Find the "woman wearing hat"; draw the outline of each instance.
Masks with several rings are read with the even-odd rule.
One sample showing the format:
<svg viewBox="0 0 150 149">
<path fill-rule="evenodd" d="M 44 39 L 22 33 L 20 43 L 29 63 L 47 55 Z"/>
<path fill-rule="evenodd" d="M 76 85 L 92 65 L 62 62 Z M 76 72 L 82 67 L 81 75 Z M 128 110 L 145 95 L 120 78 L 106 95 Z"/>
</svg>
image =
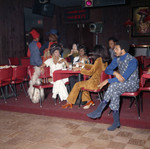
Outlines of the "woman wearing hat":
<svg viewBox="0 0 150 149">
<path fill-rule="evenodd" d="M 45 42 L 40 49 L 40 52 L 43 57 L 44 54 L 44 60 L 42 61 L 44 61 L 49 58 L 50 58 L 50 52 L 49 52 L 51 45 L 58 42 L 58 34 L 57 30 L 53 29 L 50 30 L 50 31 L 46 33 L 48 36 L 49 41 Z"/>
<path fill-rule="evenodd" d="M 50 76 L 54 77 L 53 76 L 53 72 L 56 70 L 63 69 L 65 64 L 67 68 L 68 66 L 69 68 L 69 65 L 65 59 L 61 58 L 60 57 L 61 47 L 57 44 L 53 44 L 50 49 L 50 52 L 52 56 L 53 57 L 48 59 L 42 64 L 41 69 L 41 71 L 43 71 L 43 67 L 47 66 L 48 67 L 49 65 L 50 69 Z M 60 98 L 61 101 L 66 100 L 68 96 L 67 87 L 66 89 L 65 83 L 68 82 L 68 78 L 64 78 L 66 79 L 59 80 L 55 82 L 50 82 L 53 83 L 53 87 L 52 94 L 53 92 L 52 98 L 56 99 L 57 95 L 58 94 Z"/>
<path fill-rule="evenodd" d="M 37 66 L 43 65 L 42 64 L 42 60 L 40 54 L 39 48 L 40 46 L 39 42 L 40 34 L 34 29 L 30 32 L 31 36 L 32 34 L 33 40 L 29 45 L 29 50 L 31 51 L 27 53 L 30 53 L 30 65 Z"/>
<path fill-rule="evenodd" d="M 50 50 L 51 48 L 51 44 L 52 46 L 55 42 L 56 44 L 58 39 L 56 34 L 50 34 L 49 36 L 49 40 L 48 49 L 47 47 L 44 51 L 43 62 L 47 60 L 47 59 L 52 57 Z"/>
<path fill-rule="evenodd" d="M 68 107 L 72 108 L 72 105 L 75 104 L 76 101 L 81 88 L 89 89 L 94 90 L 98 89 L 98 86 L 100 82 L 101 72 L 104 71 L 107 66 L 108 57 L 106 48 L 100 45 L 96 45 L 98 46 L 95 46 L 93 54 L 93 59 L 94 57 L 95 61 L 93 65 L 89 64 L 85 64 L 84 68 L 81 68 L 81 74 L 91 76 L 91 78 L 89 80 L 77 82 L 74 86 L 69 95 L 67 99 L 67 103 L 66 104 L 62 106 L 62 108 L 66 108 Z M 91 100 L 90 95 L 88 91 L 83 91 L 82 94 L 82 102 L 87 101 L 87 103 L 83 108 L 83 109 L 87 109 L 90 108 L 91 105 L 95 105 L 93 101 Z"/>
</svg>

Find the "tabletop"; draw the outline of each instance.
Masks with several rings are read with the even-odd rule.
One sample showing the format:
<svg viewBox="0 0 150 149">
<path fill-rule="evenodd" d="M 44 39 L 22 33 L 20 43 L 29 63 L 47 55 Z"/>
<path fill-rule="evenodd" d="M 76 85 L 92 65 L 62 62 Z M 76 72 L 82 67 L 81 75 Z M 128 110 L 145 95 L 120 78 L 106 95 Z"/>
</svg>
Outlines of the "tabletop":
<svg viewBox="0 0 150 149">
<path fill-rule="evenodd" d="M 80 74 L 80 71 L 75 71 L 66 69 L 64 70 L 57 70 L 53 72 L 53 80 L 54 82 L 61 79 L 68 78 L 69 76 L 76 75 Z"/>
</svg>

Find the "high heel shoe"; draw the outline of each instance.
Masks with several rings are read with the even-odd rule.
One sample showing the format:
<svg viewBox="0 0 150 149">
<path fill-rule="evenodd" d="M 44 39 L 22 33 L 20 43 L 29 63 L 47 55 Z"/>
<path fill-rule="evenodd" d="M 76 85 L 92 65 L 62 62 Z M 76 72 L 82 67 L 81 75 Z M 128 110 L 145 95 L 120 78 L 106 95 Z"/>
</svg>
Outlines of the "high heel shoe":
<svg viewBox="0 0 150 149">
<path fill-rule="evenodd" d="M 64 109 L 68 108 L 68 107 L 72 109 L 72 104 L 71 103 L 67 103 L 64 105 L 62 105 L 63 110 Z"/>
<path fill-rule="evenodd" d="M 85 109 L 89 109 L 91 107 L 89 106 L 94 106 L 96 104 L 92 101 L 91 101 L 87 102 L 87 104 L 82 108 Z"/>
</svg>

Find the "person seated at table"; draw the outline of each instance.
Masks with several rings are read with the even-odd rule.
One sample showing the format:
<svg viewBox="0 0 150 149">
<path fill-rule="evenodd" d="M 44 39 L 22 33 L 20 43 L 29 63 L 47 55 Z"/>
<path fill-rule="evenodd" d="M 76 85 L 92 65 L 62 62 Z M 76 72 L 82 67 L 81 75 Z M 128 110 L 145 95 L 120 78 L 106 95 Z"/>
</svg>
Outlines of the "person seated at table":
<svg viewBox="0 0 150 149">
<path fill-rule="evenodd" d="M 85 66 L 83 65 L 85 64 L 89 64 L 89 60 L 86 54 L 87 49 L 86 48 L 84 45 L 81 45 L 79 48 L 79 53 L 78 51 L 79 55 L 79 56 L 74 57 L 73 62 L 73 66 L 78 68 L 79 67 Z M 79 81 L 78 78 L 78 76 L 70 76 L 69 79 L 70 91 L 71 91 L 75 83 Z M 83 76 L 82 77 L 83 79 Z"/>
<path fill-rule="evenodd" d="M 72 105 L 75 104 L 76 101 L 81 88 L 89 89 L 94 90 L 98 89 L 98 85 L 100 82 L 100 80 L 101 72 L 104 71 L 108 64 L 107 62 L 109 59 L 108 53 L 106 48 L 104 46 L 100 45 L 96 45 L 94 49 L 93 56 L 93 57 L 95 60 L 95 61 L 93 65 L 89 64 L 85 64 L 84 68 L 78 68 L 81 69 L 81 74 L 91 76 L 91 78 L 89 80 L 77 82 L 74 86 L 69 95 L 67 99 L 67 103 L 66 104 L 62 106 L 62 108 L 66 108 L 68 107 L 72 108 Z M 84 109 L 88 109 L 92 104 L 92 106 L 95 105 L 93 101 L 91 100 L 90 95 L 88 91 L 83 91 L 82 94 L 82 102 L 87 101 L 86 105 L 82 108 Z"/>
<path fill-rule="evenodd" d="M 70 59 L 70 62 L 73 63 L 74 56 L 75 57 L 79 55 L 78 52 L 79 44 L 75 43 L 73 43 L 72 46 L 72 48 L 69 54 L 67 55 L 66 59 Z"/>
<path fill-rule="evenodd" d="M 53 44 L 50 49 L 50 52 L 52 56 L 53 57 L 48 59 L 42 64 L 41 69 L 41 71 L 45 71 L 43 69 L 45 66 L 50 67 L 50 76 L 54 77 L 53 76 L 53 72 L 56 70 L 63 69 L 65 64 L 67 68 L 68 66 L 69 68 L 69 64 L 68 63 L 65 59 L 61 58 L 60 57 L 61 47 L 57 44 Z M 64 78 L 66 79 L 59 80 L 55 82 L 51 82 L 53 85 L 52 94 L 53 92 L 52 98 L 56 99 L 57 95 L 59 95 L 61 101 L 66 100 L 68 96 L 67 87 L 66 89 L 65 83 L 68 82 L 68 78 Z"/>
<path fill-rule="evenodd" d="M 120 105 L 120 95 L 124 93 L 125 92 L 135 92 L 139 87 L 138 67 L 138 63 L 136 59 L 128 53 L 129 45 L 130 44 L 126 41 L 118 41 L 115 46 L 114 52 L 115 51 L 116 58 L 114 58 L 110 65 L 106 68 L 105 73 L 109 75 L 113 75 L 114 77 L 111 79 L 107 79 L 100 83 L 98 86 L 100 89 L 102 88 L 109 83 L 111 83 L 110 84 L 107 90 L 104 95 L 102 102 L 99 105 L 96 110 L 86 115 L 88 116 L 88 117 L 93 119 L 100 118 L 104 110 L 108 103 L 110 103 L 109 106 L 110 108 L 113 112 L 113 117 L 114 121 L 112 125 L 106 130 L 110 131 L 114 131 L 115 129 L 120 127 L 119 109 Z M 114 71 L 117 66 L 119 71 Z"/>
</svg>

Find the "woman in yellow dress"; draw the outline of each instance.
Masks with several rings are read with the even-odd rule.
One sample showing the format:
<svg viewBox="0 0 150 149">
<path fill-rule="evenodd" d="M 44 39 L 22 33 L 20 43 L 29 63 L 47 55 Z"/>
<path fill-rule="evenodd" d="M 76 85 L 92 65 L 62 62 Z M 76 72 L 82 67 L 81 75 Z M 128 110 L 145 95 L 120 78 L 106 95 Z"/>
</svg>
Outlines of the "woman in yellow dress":
<svg viewBox="0 0 150 149">
<path fill-rule="evenodd" d="M 100 80 L 101 72 L 104 71 L 108 64 L 109 57 L 108 54 L 107 50 L 104 46 L 98 45 L 96 45 L 94 49 L 93 56 L 93 57 L 95 60 L 95 61 L 93 65 L 89 64 L 85 64 L 84 68 L 78 68 L 81 69 L 81 74 L 91 76 L 91 78 L 89 80 L 77 82 L 74 86 L 69 95 L 67 99 L 67 103 L 66 104 L 62 106 L 62 108 L 66 108 L 68 107 L 72 108 L 72 105 L 75 104 L 76 101 L 81 88 L 89 89 L 94 90 L 98 89 L 98 84 L 99 86 Z M 82 108 L 84 109 L 88 109 L 91 105 L 94 105 L 94 102 L 91 100 L 90 95 L 88 91 L 83 91 L 82 94 L 82 102 L 87 101 L 86 105 Z"/>
</svg>

